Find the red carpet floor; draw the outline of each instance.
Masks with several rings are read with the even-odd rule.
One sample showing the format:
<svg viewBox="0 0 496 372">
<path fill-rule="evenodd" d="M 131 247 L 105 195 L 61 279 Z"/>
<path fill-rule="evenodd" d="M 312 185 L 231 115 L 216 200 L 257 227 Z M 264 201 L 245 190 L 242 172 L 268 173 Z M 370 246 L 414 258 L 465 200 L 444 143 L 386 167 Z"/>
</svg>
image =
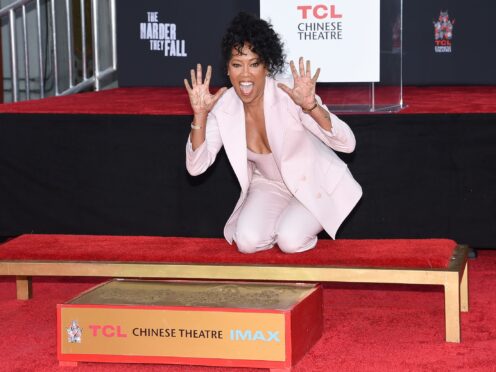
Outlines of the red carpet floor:
<svg viewBox="0 0 496 372">
<path fill-rule="evenodd" d="M 496 251 L 480 251 L 479 258 L 470 262 L 470 313 L 462 313 L 462 344 L 444 343 L 444 304 L 442 288 L 436 287 L 389 285 L 329 284 L 325 290 L 325 328 L 323 337 L 296 366 L 294 372 L 340 371 L 496 371 L 496 297 L 493 292 L 496 285 Z M 35 299 L 25 302 L 15 300 L 15 285 L 12 278 L 0 278 L 0 348 L 2 355 L 0 371 L 51 371 L 59 369 L 56 357 L 56 304 L 67 300 L 103 280 L 83 278 L 36 278 L 34 284 Z M 229 371 L 258 371 L 254 369 L 237 369 L 173 366 L 81 363 L 76 370 L 89 371 L 202 371 L 206 372 Z M 70 368 L 59 368 L 70 372 Z"/>
<path fill-rule="evenodd" d="M 113 114 L 168 115 L 188 115 L 192 114 L 185 88 L 150 88 L 120 88 L 97 92 L 92 92 L 60 97 L 52 97 L 41 100 L 26 101 L 12 104 L 0 104 L 0 113 L 26 113 Z M 399 113 L 406 114 L 435 114 L 496 113 L 496 86 L 446 86 L 444 87 L 404 87 L 404 103 L 407 107 Z M 366 98 L 356 96 L 368 95 L 368 91 L 349 93 L 322 87 L 318 93 L 328 102 L 355 102 Z"/>
</svg>

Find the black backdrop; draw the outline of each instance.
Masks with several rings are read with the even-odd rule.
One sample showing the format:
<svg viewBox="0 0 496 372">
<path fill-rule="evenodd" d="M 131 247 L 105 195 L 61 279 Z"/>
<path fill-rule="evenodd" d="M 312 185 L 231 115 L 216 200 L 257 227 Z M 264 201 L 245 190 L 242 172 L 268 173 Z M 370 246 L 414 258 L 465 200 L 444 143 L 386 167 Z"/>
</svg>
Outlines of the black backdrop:
<svg viewBox="0 0 496 372">
<path fill-rule="evenodd" d="M 117 5 L 118 47 L 118 58 L 119 62 L 118 77 L 120 86 L 182 86 L 184 78 L 189 76 L 189 69 L 194 68 L 196 63 L 211 64 L 215 67 L 213 75 L 212 84 L 218 86 L 224 85 L 225 81 L 220 52 L 221 39 L 231 19 L 241 10 L 256 14 L 260 13 L 258 0 L 216 0 L 212 1 L 196 0 L 165 1 L 161 0 L 118 0 Z M 151 51 L 147 40 L 140 40 L 140 23 L 147 21 L 147 13 L 151 11 L 157 11 L 159 23 L 175 23 L 177 31 L 177 39 L 185 41 L 187 57 L 165 56 L 161 51 Z"/>
<path fill-rule="evenodd" d="M 435 84 L 496 84 L 496 31 L 494 27 L 494 21 L 496 14 L 496 2 L 492 0 L 479 0 L 471 2 L 460 0 L 432 0 L 426 1 L 404 0 L 404 78 L 406 84 L 430 85 Z M 453 30 L 452 53 L 434 53 L 434 35 L 433 22 L 439 15 L 441 10 L 448 11 L 450 19 L 455 21 Z"/>
<path fill-rule="evenodd" d="M 239 194 L 239 186 L 223 153 L 205 175 L 193 178 L 187 174 L 184 164 L 184 147 L 191 120 L 188 116 L 166 117 L 161 116 L 35 115 L 0 115 L 0 236 L 28 233 L 56 233 L 219 237 Z M 338 232 L 338 238 L 449 237 L 476 247 L 496 248 L 496 115 L 374 115 L 345 117 L 357 137 L 357 151 L 343 157 L 364 189 L 364 197 Z"/>
<path fill-rule="evenodd" d="M 118 0 L 117 4 L 118 28 L 119 85 L 124 86 L 180 86 L 184 77 L 187 77 L 189 69 L 199 62 L 205 64 L 210 63 L 215 66 L 213 85 L 225 85 L 220 56 L 220 40 L 230 20 L 238 11 L 243 10 L 259 14 L 259 0 L 182 0 L 177 2 L 158 0 Z M 403 0 L 404 7 L 403 18 L 404 83 L 412 85 L 453 84 L 496 84 L 496 34 L 493 23 L 496 12 L 496 3 L 492 0 L 479 0 L 472 2 L 460 0 L 431 0 L 427 1 Z M 165 57 L 161 51 L 151 51 L 147 40 L 140 40 L 140 23 L 147 21 L 147 11 L 158 11 L 158 21 L 164 23 L 174 23 L 177 27 L 177 39 L 185 41 L 187 57 Z M 441 11 L 448 11 L 450 18 L 454 23 L 451 53 L 435 53 L 434 48 L 434 30 L 433 21 L 437 19 Z M 381 49 L 386 52 L 391 49 L 391 28 L 393 15 L 387 9 L 400 0 L 381 0 Z M 388 52 L 381 55 L 381 76 L 386 78 L 389 67 Z"/>
</svg>

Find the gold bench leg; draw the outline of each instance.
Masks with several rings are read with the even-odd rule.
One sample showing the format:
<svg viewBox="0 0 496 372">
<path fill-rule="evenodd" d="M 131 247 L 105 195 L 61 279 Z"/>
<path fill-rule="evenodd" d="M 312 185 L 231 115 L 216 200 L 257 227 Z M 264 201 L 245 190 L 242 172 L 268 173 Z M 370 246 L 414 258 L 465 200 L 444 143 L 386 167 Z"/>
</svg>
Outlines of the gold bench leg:
<svg viewBox="0 0 496 372">
<path fill-rule="evenodd" d="M 31 277 L 23 276 L 18 276 L 17 275 L 16 280 L 17 300 L 28 300 L 32 298 L 32 279 Z"/>
<path fill-rule="evenodd" d="M 467 312 L 469 311 L 468 284 L 468 263 L 466 263 L 464 269 L 460 285 L 460 289 L 461 311 L 463 312 Z"/>
<path fill-rule="evenodd" d="M 445 299 L 445 313 L 446 335 L 446 341 L 460 343 L 460 285 L 458 277 L 458 272 L 448 274 L 446 282 L 444 285 Z"/>
</svg>

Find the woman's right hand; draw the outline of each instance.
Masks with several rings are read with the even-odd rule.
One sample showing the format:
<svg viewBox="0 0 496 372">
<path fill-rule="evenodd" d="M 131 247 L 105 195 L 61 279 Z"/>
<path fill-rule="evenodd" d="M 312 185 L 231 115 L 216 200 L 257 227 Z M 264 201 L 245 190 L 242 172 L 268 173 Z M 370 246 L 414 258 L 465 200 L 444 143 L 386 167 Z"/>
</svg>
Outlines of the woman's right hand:
<svg viewBox="0 0 496 372">
<path fill-rule="evenodd" d="M 204 81 L 202 81 L 202 68 L 200 64 L 197 64 L 196 75 L 195 71 L 191 68 L 191 86 L 186 78 L 184 79 L 184 83 L 189 96 L 191 106 L 195 116 L 200 116 L 207 115 L 221 96 L 228 89 L 225 87 L 221 88 L 213 95 L 209 92 L 209 87 L 212 71 L 211 65 L 208 66 Z"/>
</svg>

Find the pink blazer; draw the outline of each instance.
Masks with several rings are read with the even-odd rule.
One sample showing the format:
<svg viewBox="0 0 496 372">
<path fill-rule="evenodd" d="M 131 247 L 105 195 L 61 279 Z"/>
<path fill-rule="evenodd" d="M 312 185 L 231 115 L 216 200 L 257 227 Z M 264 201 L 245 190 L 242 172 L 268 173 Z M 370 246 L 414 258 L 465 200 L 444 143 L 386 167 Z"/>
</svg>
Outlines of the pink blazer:
<svg viewBox="0 0 496 372">
<path fill-rule="evenodd" d="M 332 151 L 351 152 L 355 149 L 355 138 L 349 126 L 332 113 L 332 132 L 323 130 L 309 115 L 304 113 L 285 92 L 278 88 L 274 79 L 267 77 L 264 93 L 264 109 L 266 130 L 270 146 L 284 181 L 290 191 L 318 220 L 330 236 L 334 239 L 338 228 L 362 196 L 362 189 L 352 176 L 344 162 Z M 232 243 L 240 208 L 245 200 L 253 173 L 253 168 L 247 160 L 247 150 L 243 104 L 232 87 L 221 97 L 208 116 L 206 131 L 206 141 L 193 152 L 189 137 L 186 146 L 186 168 L 192 176 L 202 174 L 214 161 L 219 151 L 223 145 L 227 156 L 241 186 L 241 195 L 224 229 L 224 236 L 228 242 Z"/>
</svg>

